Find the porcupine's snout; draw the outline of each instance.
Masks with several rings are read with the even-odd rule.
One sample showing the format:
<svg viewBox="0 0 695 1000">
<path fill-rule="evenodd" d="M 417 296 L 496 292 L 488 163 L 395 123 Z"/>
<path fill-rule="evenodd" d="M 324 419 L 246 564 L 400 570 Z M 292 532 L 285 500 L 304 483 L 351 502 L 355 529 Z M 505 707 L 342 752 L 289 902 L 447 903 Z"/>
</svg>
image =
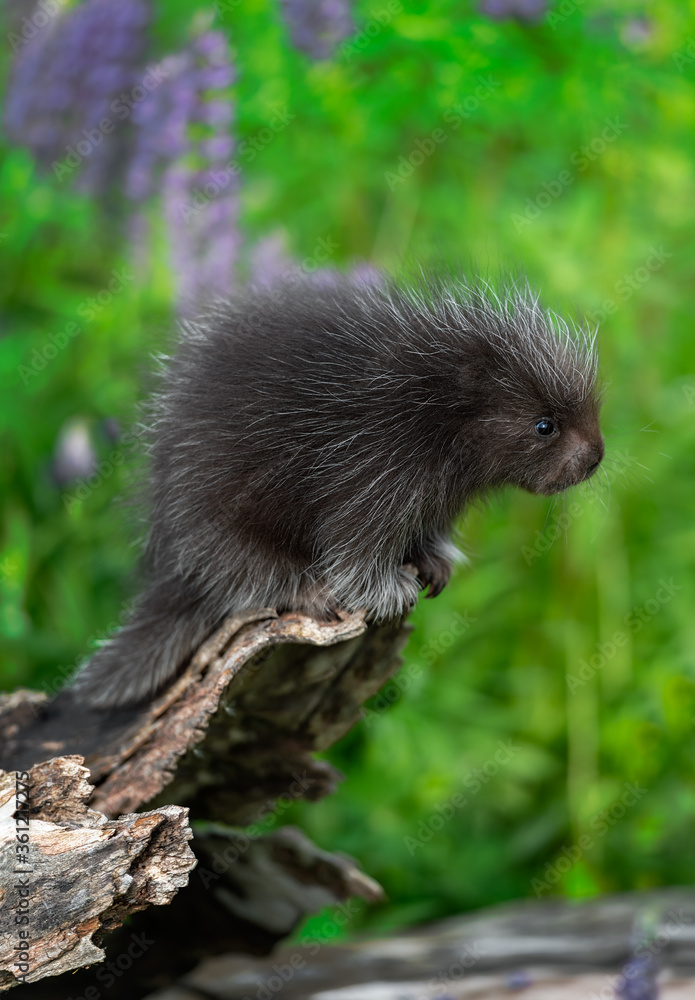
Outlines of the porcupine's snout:
<svg viewBox="0 0 695 1000">
<path fill-rule="evenodd" d="M 604 442 L 600 433 L 588 439 L 578 434 L 571 443 L 571 450 L 561 478 L 561 488 L 566 488 L 577 485 L 590 478 L 597 470 L 604 456 Z"/>
<path fill-rule="evenodd" d="M 580 450 L 576 457 L 577 470 L 579 475 L 579 482 L 589 479 L 597 470 L 604 456 L 604 446 L 603 439 L 599 438 L 597 442 L 587 444 L 584 448 Z"/>
<path fill-rule="evenodd" d="M 591 477 L 597 470 L 604 456 L 604 442 L 599 430 L 588 434 L 573 429 L 564 434 L 563 445 L 559 465 L 552 471 L 538 491 L 548 496 L 578 485 Z"/>
</svg>

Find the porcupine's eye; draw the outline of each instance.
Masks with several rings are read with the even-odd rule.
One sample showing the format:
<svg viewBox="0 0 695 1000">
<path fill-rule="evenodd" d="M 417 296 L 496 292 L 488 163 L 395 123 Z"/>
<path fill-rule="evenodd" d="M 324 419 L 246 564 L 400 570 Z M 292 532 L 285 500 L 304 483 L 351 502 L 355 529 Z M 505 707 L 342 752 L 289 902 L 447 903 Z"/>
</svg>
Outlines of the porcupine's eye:
<svg viewBox="0 0 695 1000">
<path fill-rule="evenodd" d="M 548 418 L 544 418 L 536 422 L 535 429 L 536 433 L 540 436 L 546 437 L 552 435 L 556 430 L 554 422 Z"/>
</svg>

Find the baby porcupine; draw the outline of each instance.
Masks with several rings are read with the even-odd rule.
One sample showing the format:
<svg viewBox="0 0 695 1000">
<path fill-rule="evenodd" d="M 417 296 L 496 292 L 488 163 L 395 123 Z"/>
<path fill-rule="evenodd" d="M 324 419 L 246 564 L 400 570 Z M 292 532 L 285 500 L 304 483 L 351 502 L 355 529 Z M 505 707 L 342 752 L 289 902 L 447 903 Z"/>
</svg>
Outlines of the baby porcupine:
<svg viewBox="0 0 695 1000">
<path fill-rule="evenodd" d="M 512 284 L 497 295 L 483 283 L 469 285 L 452 278 L 433 277 L 406 288 L 393 281 L 370 285 L 343 277 L 325 287 L 308 278 L 264 291 L 248 291 L 185 327 L 153 406 L 150 465 L 150 530 L 144 561 L 148 584 L 130 621 L 91 658 L 73 682 L 77 697 L 93 707 L 114 707 L 146 700 L 178 673 L 199 643 L 231 613 L 262 607 L 301 611 L 325 620 L 341 609 L 365 609 L 372 620 L 392 619 L 408 611 L 423 587 L 434 597 L 446 585 L 456 550 L 449 539 L 453 523 L 470 501 L 508 483 L 547 496 L 588 479 L 603 459 L 596 358 L 591 338 L 542 308 L 529 290 Z"/>
</svg>

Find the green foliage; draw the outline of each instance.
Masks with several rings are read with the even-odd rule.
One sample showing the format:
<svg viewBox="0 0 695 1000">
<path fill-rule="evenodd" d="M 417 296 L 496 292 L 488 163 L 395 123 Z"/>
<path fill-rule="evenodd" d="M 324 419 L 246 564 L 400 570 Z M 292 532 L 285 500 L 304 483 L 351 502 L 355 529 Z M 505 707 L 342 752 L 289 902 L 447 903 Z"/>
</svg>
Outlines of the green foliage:
<svg viewBox="0 0 695 1000">
<path fill-rule="evenodd" d="M 363 918 L 386 926 L 536 893 L 578 895 L 691 881 L 693 865 L 695 666 L 693 479 L 695 471 L 695 352 L 687 290 L 692 281 L 695 210 L 695 3 L 673 0 L 652 6 L 647 37 L 639 36 L 638 4 L 566 2 L 539 25 L 489 21 L 467 3 L 407 1 L 381 26 L 376 16 L 387 4 L 359 5 L 357 23 L 379 25 L 343 44 L 332 60 L 313 64 L 291 49 L 274 1 L 252 0 L 209 7 L 169 0 L 158 7 L 155 46 L 159 54 L 183 45 L 193 25 L 211 21 L 227 33 L 239 68 L 237 134 L 241 142 L 259 136 L 278 108 L 295 117 L 254 155 L 242 159 L 242 223 L 248 243 L 280 227 L 298 259 L 311 257 L 320 237 L 337 242 L 336 265 L 364 258 L 393 269 L 413 256 L 518 268 L 541 286 L 548 303 L 601 322 L 600 342 L 605 379 L 606 474 L 595 490 L 554 503 L 510 491 L 467 517 L 461 532 L 470 560 L 440 598 L 419 605 L 403 673 L 329 757 L 350 777 L 332 799 L 292 811 L 322 846 L 354 854 L 385 885 L 391 902 Z M 131 527 L 113 500 L 123 488 L 131 449 L 101 441 L 100 459 L 113 468 L 82 502 L 69 504 L 47 474 L 59 429 L 68 418 L 133 420 L 150 353 L 165 342 L 172 315 L 172 282 L 164 240 L 133 278 L 92 320 L 79 307 L 107 285 L 113 269 L 133 267 L 119 215 L 36 170 L 26 152 L 5 146 L 0 167 L 1 450 L 0 596 L 0 676 L 4 687 L 48 683 L 89 651 L 90 639 L 107 633 L 133 592 Z M 74 321 L 81 329 L 38 370 L 35 358 Z"/>
</svg>

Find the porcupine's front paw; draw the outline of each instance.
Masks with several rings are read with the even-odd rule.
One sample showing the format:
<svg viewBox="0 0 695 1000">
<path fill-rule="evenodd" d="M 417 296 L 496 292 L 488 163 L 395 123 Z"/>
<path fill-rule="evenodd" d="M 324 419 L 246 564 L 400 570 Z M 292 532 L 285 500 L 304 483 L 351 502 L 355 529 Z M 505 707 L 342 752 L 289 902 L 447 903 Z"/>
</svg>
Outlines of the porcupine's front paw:
<svg viewBox="0 0 695 1000">
<path fill-rule="evenodd" d="M 369 581 L 371 585 L 360 593 L 355 595 L 349 603 L 352 608 L 360 607 L 365 609 L 368 620 L 381 623 L 398 619 L 406 615 L 416 603 L 420 589 L 418 581 L 418 568 L 411 563 L 393 567 L 391 572 L 386 574 L 382 572 Z"/>
<path fill-rule="evenodd" d="M 409 561 L 398 567 L 392 581 L 392 595 L 393 611 L 389 617 L 396 617 L 401 614 L 407 614 L 417 602 L 418 595 L 420 588 L 418 567 Z"/>
<path fill-rule="evenodd" d="M 416 603 L 420 592 L 424 585 L 420 568 L 413 562 L 409 561 L 398 566 L 390 576 L 384 580 L 372 604 L 366 606 L 373 608 L 370 617 L 377 621 L 385 621 L 399 618 L 409 613 Z"/>
<path fill-rule="evenodd" d="M 368 620 L 374 622 L 384 622 L 397 619 L 408 613 L 417 601 L 420 588 L 418 577 L 418 568 L 413 564 L 394 565 L 390 570 L 386 571 L 382 565 L 369 566 L 364 569 L 360 566 L 335 574 L 331 580 L 332 586 L 331 590 L 333 606 L 352 612 L 362 611 Z"/>
</svg>

